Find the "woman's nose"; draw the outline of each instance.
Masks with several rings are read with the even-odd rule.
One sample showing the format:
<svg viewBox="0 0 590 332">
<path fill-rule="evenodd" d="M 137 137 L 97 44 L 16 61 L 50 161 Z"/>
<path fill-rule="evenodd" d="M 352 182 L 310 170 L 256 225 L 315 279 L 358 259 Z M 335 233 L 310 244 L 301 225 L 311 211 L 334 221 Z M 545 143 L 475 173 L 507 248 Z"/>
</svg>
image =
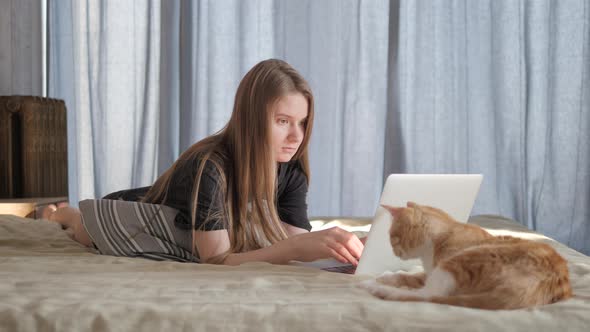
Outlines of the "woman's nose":
<svg viewBox="0 0 590 332">
<path fill-rule="evenodd" d="M 293 127 L 292 125 L 289 135 L 289 137 L 291 141 L 301 141 L 304 135 L 304 133 L 303 128 L 299 125 L 294 125 Z"/>
</svg>

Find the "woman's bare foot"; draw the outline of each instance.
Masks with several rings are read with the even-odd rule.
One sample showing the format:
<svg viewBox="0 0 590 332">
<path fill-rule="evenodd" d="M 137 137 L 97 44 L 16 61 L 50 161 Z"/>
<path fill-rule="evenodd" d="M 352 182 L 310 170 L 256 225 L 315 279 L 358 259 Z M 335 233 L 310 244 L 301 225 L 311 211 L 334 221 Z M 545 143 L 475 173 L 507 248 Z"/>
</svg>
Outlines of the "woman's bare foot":
<svg viewBox="0 0 590 332">
<path fill-rule="evenodd" d="M 35 214 L 35 218 L 38 219 L 43 219 L 50 220 L 51 215 L 56 211 L 58 207 L 54 204 L 50 204 L 42 206 L 36 208 Z"/>
<path fill-rule="evenodd" d="M 69 207 L 69 203 L 67 202 L 61 202 L 57 203 L 57 208 Z"/>
<path fill-rule="evenodd" d="M 92 246 L 92 241 L 81 222 L 81 214 L 79 210 L 75 208 L 68 206 L 63 206 L 58 208 L 49 215 L 47 219 L 53 222 L 59 223 L 69 236 L 76 241 L 88 247 Z"/>
</svg>

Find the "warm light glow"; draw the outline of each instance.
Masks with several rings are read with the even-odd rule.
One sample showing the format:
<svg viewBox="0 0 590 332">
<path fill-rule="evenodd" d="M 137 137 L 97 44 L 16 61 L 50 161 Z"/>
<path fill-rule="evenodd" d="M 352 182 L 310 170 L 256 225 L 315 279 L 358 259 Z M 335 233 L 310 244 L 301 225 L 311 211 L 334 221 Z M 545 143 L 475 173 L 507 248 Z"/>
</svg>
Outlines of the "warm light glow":
<svg viewBox="0 0 590 332">
<path fill-rule="evenodd" d="M 343 218 L 339 219 L 331 218 L 315 218 L 310 221 L 313 231 L 323 230 L 337 226 L 352 232 L 369 232 L 371 225 L 371 220 L 366 218 Z M 494 236 L 511 236 L 531 240 L 551 240 L 547 237 L 540 234 L 528 231 L 524 231 L 505 229 L 489 229 L 484 227 L 484 229 Z"/>
<path fill-rule="evenodd" d="M 371 225 L 371 219 L 365 218 L 344 218 L 340 219 L 330 218 L 316 218 L 309 221 L 312 226 L 312 231 L 316 231 L 331 228 L 337 226 L 351 232 L 369 232 Z"/>
<path fill-rule="evenodd" d="M 486 229 L 489 233 L 495 236 L 509 236 L 526 239 L 533 240 L 538 240 L 542 239 L 549 240 L 547 237 L 537 233 L 533 233 L 520 231 L 517 231 L 505 229 Z"/>
</svg>

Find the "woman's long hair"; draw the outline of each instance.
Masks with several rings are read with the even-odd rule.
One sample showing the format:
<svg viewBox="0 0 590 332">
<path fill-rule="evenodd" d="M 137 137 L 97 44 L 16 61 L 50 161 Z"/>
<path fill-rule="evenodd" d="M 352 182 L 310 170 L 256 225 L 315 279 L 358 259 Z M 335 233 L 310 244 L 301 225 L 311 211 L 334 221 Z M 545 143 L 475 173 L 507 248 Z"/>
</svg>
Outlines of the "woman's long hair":
<svg viewBox="0 0 590 332">
<path fill-rule="evenodd" d="M 222 263 L 228 254 L 258 249 L 284 239 L 288 236 L 281 224 L 276 208 L 277 166 L 272 149 L 271 137 L 272 105 L 282 97 L 297 93 L 304 96 L 308 103 L 308 112 L 302 143 L 292 159 L 298 161 L 309 183 L 310 176 L 308 154 L 308 143 L 311 135 L 314 115 L 314 100 L 310 87 L 303 77 L 287 63 L 281 60 L 269 59 L 256 64 L 243 78 L 236 93 L 234 107 L 230 120 L 221 131 L 194 144 L 182 154 L 174 164 L 158 178 L 145 197 L 143 201 L 164 204 L 172 173 L 186 162 L 199 161 L 191 197 L 192 207 L 191 216 L 193 229 L 197 214 L 199 186 L 206 161 L 212 162 L 220 175 L 218 187 L 222 191 L 212 196 L 222 195 L 223 209 L 208 217 L 212 220 L 222 220 L 229 235 L 230 243 L 229 251 L 207 260 L 211 263 Z M 193 236 L 192 251 L 196 249 Z"/>
</svg>

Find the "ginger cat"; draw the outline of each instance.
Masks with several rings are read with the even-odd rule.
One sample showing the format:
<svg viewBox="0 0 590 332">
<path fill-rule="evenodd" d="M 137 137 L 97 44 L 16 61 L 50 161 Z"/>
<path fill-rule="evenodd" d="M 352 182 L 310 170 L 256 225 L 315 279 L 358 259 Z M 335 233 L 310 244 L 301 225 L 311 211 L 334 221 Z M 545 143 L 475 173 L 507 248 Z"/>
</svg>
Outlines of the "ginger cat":
<svg viewBox="0 0 590 332">
<path fill-rule="evenodd" d="M 493 236 L 478 226 L 459 223 L 443 211 L 435 208 L 408 202 L 407 207 L 396 208 L 383 205 L 394 217 L 390 230 L 390 240 L 394 253 L 402 259 L 418 258 L 422 260 L 425 273 L 409 274 L 402 271 L 395 273 L 387 272 L 376 279 L 363 282 L 361 286 L 377 297 L 388 300 L 407 301 L 422 301 L 483 309 L 515 309 L 554 303 L 572 296 L 566 259 L 561 257 L 550 245 L 507 236 Z"/>
</svg>

